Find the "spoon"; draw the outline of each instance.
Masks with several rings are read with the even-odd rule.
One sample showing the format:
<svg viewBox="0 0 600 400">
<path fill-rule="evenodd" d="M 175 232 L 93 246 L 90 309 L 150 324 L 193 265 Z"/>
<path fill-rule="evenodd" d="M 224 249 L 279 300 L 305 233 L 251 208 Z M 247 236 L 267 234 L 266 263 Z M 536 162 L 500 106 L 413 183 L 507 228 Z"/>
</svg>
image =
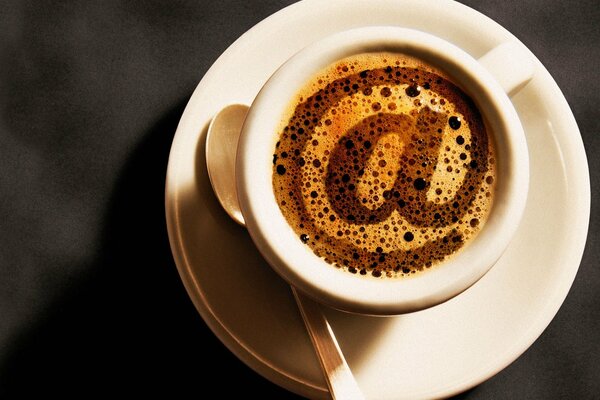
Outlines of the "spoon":
<svg viewBox="0 0 600 400">
<path fill-rule="evenodd" d="M 206 141 L 206 159 L 209 177 L 214 192 L 221 205 L 230 217 L 240 225 L 245 226 L 244 220 L 239 205 L 235 180 L 235 161 L 238 141 L 242 126 L 248 111 L 248 106 L 235 104 L 225 107 L 215 116 L 209 126 Z M 317 355 L 331 395 L 334 400 L 360 400 L 364 398 L 344 357 L 329 323 L 322 311 L 319 304 L 299 292 L 292 286 L 292 291 Z"/>
</svg>

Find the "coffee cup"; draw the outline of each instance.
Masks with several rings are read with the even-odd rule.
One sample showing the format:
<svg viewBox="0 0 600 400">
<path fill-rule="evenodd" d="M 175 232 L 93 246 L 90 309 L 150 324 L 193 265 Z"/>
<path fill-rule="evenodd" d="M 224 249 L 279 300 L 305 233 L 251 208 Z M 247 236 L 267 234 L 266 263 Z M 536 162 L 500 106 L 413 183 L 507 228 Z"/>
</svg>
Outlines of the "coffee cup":
<svg viewBox="0 0 600 400">
<path fill-rule="evenodd" d="M 525 208 L 529 179 L 529 164 L 526 140 L 520 120 L 509 98 L 532 78 L 533 64 L 528 53 L 516 44 L 505 42 L 477 60 L 458 47 L 430 34 L 410 29 L 380 26 L 359 28 L 333 34 L 310 45 L 295 54 L 270 77 L 253 101 L 243 126 L 237 150 L 236 179 L 239 204 L 248 230 L 260 253 L 282 278 L 316 301 L 344 311 L 373 315 L 394 315 L 421 310 L 445 302 L 471 287 L 493 267 L 513 238 Z M 327 126 L 345 125 L 332 140 Z M 377 177 L 376 165 L 388 167 L 387 175 Z M 309 82 L 321 91 L 305 91 Z M 460 133 L 469 127 L 467 144 Z M 325 142 L 331 147 L 317 150 Z M 290 152 L 279 149 L 289 145 Z M 355 115 L 352 107 L 362 110 Z"/>
</svg>

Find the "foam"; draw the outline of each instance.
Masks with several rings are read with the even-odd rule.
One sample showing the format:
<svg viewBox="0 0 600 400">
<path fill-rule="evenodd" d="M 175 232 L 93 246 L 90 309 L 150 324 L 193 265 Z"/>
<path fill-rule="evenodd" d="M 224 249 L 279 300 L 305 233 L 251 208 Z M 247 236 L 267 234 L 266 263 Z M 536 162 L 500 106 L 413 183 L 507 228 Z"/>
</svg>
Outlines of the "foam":
<svg viewBox="0 0 600 400">
<path fill-rule="evenodd" d="M 337 62 L 317 75 L 299 91 L 282 123 L 274 156 L 273 188 L 282 213 L 304 243 L 329 263 L 354 273 L 377 277 L 410 275 L 428 268 L 455 253 L 481 229 L 492 205 L 495 177 L 494 150 L 479 112 L 469 97 L 450 81 L 444 73 L 408 56 L 388 53 L 377 53 L 357 56 Z"/>
</svg>

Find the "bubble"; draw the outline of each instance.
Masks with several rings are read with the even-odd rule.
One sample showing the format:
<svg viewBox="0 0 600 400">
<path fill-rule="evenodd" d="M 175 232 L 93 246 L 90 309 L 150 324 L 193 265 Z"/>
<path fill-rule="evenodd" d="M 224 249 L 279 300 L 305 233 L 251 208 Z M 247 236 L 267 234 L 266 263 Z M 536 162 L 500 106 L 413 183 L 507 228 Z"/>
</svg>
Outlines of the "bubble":
<svg viewBox="0 0 600 400">
<path fill-rule="evenodd" d="M 422 190 L 425 189 L 426 185 L 426 181 L 422 178 L 418 178 L 413 181 L 414 188 L 418 190 Z"/>
<path fill-rule="evenodd" d="M 454 130 L 458 130 L 461 126 L 461 121 L 460 117 L 457 116 L 453 116 L 449 118 L 448 123 L 450 127 Z"/>
<path fill-rule="evenodd" d="M 408 87 L 405 90 L 406 95 L 410 97 L 415 97 L 419 95 L 421 91 L 421 89 L 419 86 L 413 85 Z"/>
<path fill-rule="evenodd" d="M 383 97 L 387 97 L 391 96 L 392 92 L 390 88 L 389 87 L 385 87 L 381 89 L 380 93 Z"/>
</svg>

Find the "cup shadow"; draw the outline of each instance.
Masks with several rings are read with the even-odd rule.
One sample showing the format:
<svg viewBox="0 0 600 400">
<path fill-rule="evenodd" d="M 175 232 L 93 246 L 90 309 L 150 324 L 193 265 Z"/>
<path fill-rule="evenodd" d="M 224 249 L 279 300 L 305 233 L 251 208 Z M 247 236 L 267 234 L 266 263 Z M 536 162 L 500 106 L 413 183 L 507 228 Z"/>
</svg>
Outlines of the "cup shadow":
<svg viewBox="0 0 600 400">
<path fill-rule="evenodd" d="M 113 188 L 111 197 L 103 206 L 106 211 L 100 231 L 101 242 L 97 256 L 84 265 L 64 267 L 81 273 L 72 276 L 61 291 L 33 321 L 14 336 L 7 347 L 3 363 L 0 367 L 0 398 L 24 398 L 38 396 L 80 397 L 89 394 L 111 396 L 117 393 L 139 397 L 150 396 L 162 391 L 174 397 L 182 397 L 199 391 L 208 386 L 226 395 L 228 390 L 220 384 L 225 376 L 245 387 L 248 393 L 259 393 L 271 397 L 297 398 L 259 376 L 237 359 L 214 335 L 198 315 L 182 285 L 171 255 L 164 215 L 164 183 L 171 142 L 188 98 L 179 102 L 144 134 L 138 146 L 131 152 Z"/>
<path fill-rule="evenodd" d="M 234 349 L 238 344 L 243 347 L 243 351 L 257 354 L 267 361 L 269 368 L 283 370 L 294 380 L 317 384 L 324 390 L 325 385 L 318 361 L 288 284 L 271 269 L 255 247 L 247 231 L 231 220 L 221 207 L 211 188 L 205 160 L 206 126 L 199 136 L 195 156 L 195 180 L 177 194 L 179 221 L 178 225 L 189 266 L 184 267 L 184 275 L 189 274 L 196 286 L 192 295 L 197 297 L 213 316 L 235 339 Z M 360 368 L 362 364 L 369 362 L 369 354 L 394 321 L 390 318 L 354 315 L 327 308 L 323 311 L 328 317 L 351 368 Z M 219 265 L 218 269 L 206 267 L 208 265 Z M 201 225 L 188 221 L 202 221 Z"/>
</svg>

